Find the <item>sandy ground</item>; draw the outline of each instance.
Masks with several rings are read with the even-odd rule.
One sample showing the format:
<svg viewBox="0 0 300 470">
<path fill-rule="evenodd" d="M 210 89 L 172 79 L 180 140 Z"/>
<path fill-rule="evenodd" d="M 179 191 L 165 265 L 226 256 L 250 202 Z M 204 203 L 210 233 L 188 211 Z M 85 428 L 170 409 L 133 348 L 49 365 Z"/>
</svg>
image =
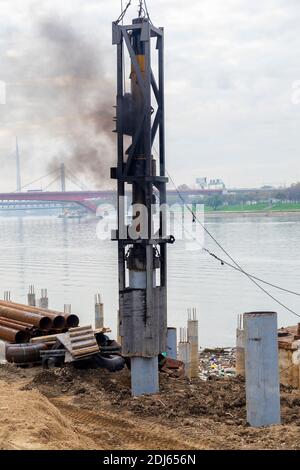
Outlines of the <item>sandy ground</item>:
<svg viewBox="0 0 300 470">
<path fill-rule="evenodd" d="M 245 393 L 243 380 L 236 378 L 210 380 L 204 383 L 200 378 L 189 383 L 186 379 L 170 378 L 161 373 L 161 391 L 159 395 L 134 398 L 130 396 L 130 378 L 127 370 L 112 375 L 104 370 L 76 370 L 71 367 L 46 371 L 38 367 L 31 369 L 20 369 L 6 365 L 0 367 L 0 449 L 145 449 L 149 450 L 202 449 L 300 449 L 300 392 L 285 387 L 281 388 L 283 425 L 262 429 L 254 429 L 247 426 L 245 418 Z"/>
</svg>

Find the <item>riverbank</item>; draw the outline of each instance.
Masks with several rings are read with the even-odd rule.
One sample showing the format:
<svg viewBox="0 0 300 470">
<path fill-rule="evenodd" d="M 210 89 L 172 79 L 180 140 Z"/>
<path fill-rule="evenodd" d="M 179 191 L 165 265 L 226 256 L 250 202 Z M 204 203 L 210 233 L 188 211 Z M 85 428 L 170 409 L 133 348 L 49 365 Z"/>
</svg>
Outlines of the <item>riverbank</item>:
<svg viewBox="0 0 300 470">
<path fill-rule="evenodd" d="M 0 449 L 97 449 L 101 450 L 134 449 L 160 450 L 229 449 L 300 449 L 300 393 L 283 386 L 281 391 L 282 413 L 282 425 L 261 429 L 250 428 L 246 422 L 245 395 L 245 387 L 243 379 L 236 377 L 217 377 L 213 375 L 205 381 L 200 379 L 187 380 L 170 377 L 165 374 L 160 373 L 160 394 L 151 396 L 131 397 L 130 388 L 130 375 L 127 369 L 112 375 L 104 370 L 76 370 L 71 367 L 44 371 L 39 367 L 31 369 L 20 369 L 7 365 L 0 367 L 0 408 L 1 412 Z"/>
</svg>

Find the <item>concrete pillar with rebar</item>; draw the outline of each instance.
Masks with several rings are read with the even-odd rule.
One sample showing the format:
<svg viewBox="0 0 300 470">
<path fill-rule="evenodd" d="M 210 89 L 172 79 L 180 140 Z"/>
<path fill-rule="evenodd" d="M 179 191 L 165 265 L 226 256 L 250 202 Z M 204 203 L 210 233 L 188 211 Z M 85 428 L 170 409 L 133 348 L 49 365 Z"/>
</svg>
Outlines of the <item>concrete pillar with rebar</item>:
<svg viewBox="0 0 300 470">
<path fill-rule="evenodd" d="M 28 298 L 28 305 L 31 306 L 36 306 L 36 296 L 35 294 L 34 285 L 30 285 L 29 287 Z"/>
<path fill-rule="evenodd" d="M 184 363 L 185 372 L 185 376 L 190 379 L 191 377 L 191 351 L 190 344 L 187 340 L 187 329 L 185 328 L 180 328 L 180 341 L 178 345 L 178 359 Z"/>
<path fill-rule="evenodd" d="M 236 340 L 235 361 L 235 368 L 237 375 L 242 375 L 240 376 L 245 377 L 245 335 L 243 319 L 243 315 L 238 315 L 237 318 Z"/>
<path fill-rule="evenodd" d="M 187 337 L 188 342 L 190 343 L 191 365 L 191 378 L 197 378 L 199 374 L 199 352 L 198 329 L 198 324 L 196 308 L 188 309 Z"/>
<path fill-rule="evenodd" d="M 70 304 L 64 304 L 64 314 L 66 315 L 70 315 L 72 311 L 72 305 Z"/>
<path fill-rule="evenodd" d="M 243 319 L 243 315 L 239 314 L 237 318 L 236 342 L 236 374 L 244 377 L 245 375 L 245 345 L 244 332 Z"/>
<path fill-rule="evenodd" d="M 258 427 L 272 425 L 280 423 L 280 393 L 278 351 L 277 324 L 277 313 L 273 312 L 253 312 L 244 314 L 245 346 L 246 397 L 247 417 L 248 422 L 251 426 Z"/>
<path fill-rule="evenodd" d="M 4 294 L 4 301 L 10 302 L 11 300 L 11 292 L 9 291 L 5 291 Z"/>
<path fill-rule="evenodd" d="M 41 289 L 41 296 L 39 300 L 39 307 L 46 309 L 50 308 L 49 307 L 49 302 L 47 289 Z"/>
<path fill-rule="evenodd" d="M 101 296 L 100 294 L 96 294 L 95 297 L 95 327 L 96 329 L 100 329 L 104 327 L 104 306 L 101 300 Z"/>
</svg>

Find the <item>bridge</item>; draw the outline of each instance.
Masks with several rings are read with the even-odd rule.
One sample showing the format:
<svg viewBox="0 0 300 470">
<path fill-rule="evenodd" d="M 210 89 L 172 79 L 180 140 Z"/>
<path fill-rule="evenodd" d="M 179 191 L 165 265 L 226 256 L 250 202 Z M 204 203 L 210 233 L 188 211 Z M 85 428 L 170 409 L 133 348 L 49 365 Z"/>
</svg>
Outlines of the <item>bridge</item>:
<svg viewBox="0 0 300 470">
<path fill-rule="evenodd" d="M 13 206 L 28 206 L 28 202 L 31 202 L 33 207 L 41 202 L 62 203 L 75 203 L 83 207 L 87 210 L 94 213 L 96 212 L 97 208 L 96 200 L 98 200 L 108 196 L 113 195 L 112 191 L 108 192 L 102 191 L 58 191 L 54 192 L 46 191 L 30 191 L 27 192 L 0 193 L 0 204 L 11 202 L 10 204 L 4 204 L 9 208 L 13 208 Z"/>
<path fill-rule="evenodd" d="M 16 175 L 17 187 L 14 192 L 4 193 L 0 193 L 0 210 L 49 209 L 55 209 L 66 208 L 73 209 L 77 205 L 92 213 L 96 213 L 99 201 L 104 200 L 115 201 L 116 195 L 116 191 L 110 190 L 96 190 L 92 191 L 87 189 L 78 178 L 67 169 L 64 163 L 47 174 L 23 186 L 21 185 L 20 160 L 18 141 L 16 141 Z M 204 195 L 208 196 L 218 194 L 222 194 L 222 190 L 192 189 L 184 189 L 180 191 L 182 195 L 188 201 L 189 197 L 194 196 Z M 75 191 L 66 191 L 66 181 L 69 181 L 80 189 Z M 37 184 L 38 182 L 43 188 L 39 190 L 33 189 L 24 192 L 25 189 Z M 49 188 L 57 182 L 61 191 L 50 191 Z M 167 190 L 168 196 L 174 196 L 178 195 L 177 190 Z M 50 175 L 55 177 L 49 183 L 48 179 Z M 41 183 L 46 180 L 46 184 Z"/>
<path fill-rule="evenodd" d="M 16 141 L 16 177 L 17 187 L 15 191 L 10 193 L 0 193 L 0 210 L 48 209 L 73 208 L 79 205 L 87 211 L 94 213 L 97 211 L 98 201 L 105 200 L 113 203 L 116 199 L 116 191 L 110 190 L 97 190 L 91 191 L 73 174 L 66 167 L 64 163 L 47 174 L 23 186 L 21 185 L 20 160 L 18 141 Z M 194 189 L 180 187 L 180 195 L 188 202 L 191 197 L 220 195 L 224 194 L 224 189 L 202 189 L 198 188 Z M 276 188 L 236 188 L 228 189 L 228 193 L 251 193 L 276 191 Z M 50 176 L 54 175 L 54 178 L 49 184 L 42 185 L 42 190 L 33 190 L 25 191 L 23 190 L 46 179 Z M 80 189 L 75 191 L 66 191 L 66 183 L 67 180 Z M 170 197 L 178 196 L 178 191 L 175 189 L 168 189 L 166 194 Z M 58 181 L 60 191 L 49 191 L 49 188 Z"/>
<path fill-rule="evenodd" d="M 114 195 L 113 191 L 90 191 L 79 181 L 77 177 L 67 170 L 64 163 L 47 174 L 24 185 L 25 186 L 21 186 L 20 161 L 18 143 L 16 141 L 16 159 L 17 181 L 17 188 L 14 192 L 0 193 L 0 210 L 48 209 L 53 209 L 68 208 L 72 209 L 79 205 L 87 211 L 94 213 L 97 211 L 97 200 L 105 198 L 110 198 Z M 66 182 L 67 180 L 80 189 L 75 191 L 66 191 Z M 57 181 L 61 191 L 49 190 Z M 25 188 L 32 188 L 38 184 L 40 185 L 41 189 L 30 189 L 25 192 Z M 48 180 L 50 175 L 53 179 L 49 182 Z"/>
<path fill-rule="evenodd" d="M 98 190 L 93 191 L 83 190 L 81 191 L 34 191 L 22 192 L 0 193 L 0 208 L 9 210 L 30 208 L 35 209 L 66 207 L 67 203 L 71 208 L 70 204 L 76 204 L 82 207 L 86 210 L 92 213 L 96 213 L 97 209 L 97 201 L 105 199 L 114 200 L 116 196 L 116 192 L 112 190 Z M 190 190 L 181 192 L 182 196 L 188 200 L 188 196 L 207 195 L 220 194 L 220 191 L 216 190 Z M 177 192 L 174 189 L 167 192 L 169 196 L 176 196 Z"/>
</svg>

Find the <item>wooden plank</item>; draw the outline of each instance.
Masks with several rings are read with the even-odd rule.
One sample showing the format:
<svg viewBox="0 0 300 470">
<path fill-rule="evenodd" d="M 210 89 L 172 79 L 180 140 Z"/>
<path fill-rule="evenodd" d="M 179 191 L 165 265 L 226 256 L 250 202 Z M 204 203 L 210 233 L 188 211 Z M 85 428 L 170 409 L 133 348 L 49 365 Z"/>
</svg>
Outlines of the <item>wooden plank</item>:
<svg viewBox="0 0 300 470">
<path fill-rule="evenodd" d="M 89 334 L 87 335 L 78 336 L 74 337 L 71 337 L 71 340 L 72 344 L 78 342 L 85 340 L 94 340 L 95 344 L 96 343 L 95 336 L 94 334 Z"/>
<path fill-rule="evenodd" d="M 87 326 L 77 327 L 71 328 L 69 329 L 69 333 L 77 332 L 82 331 L 88 330 L 92 330 L 92 325 Z"/>
<path fill-rule="evenodd" d="M 88 347 L 97 347 L 99 350 L 97 343 L 94 341 L 83 341 L 76 344 L 73 344 L 72 342 L 72 352 Z"/>
<path fill-rule="evenodd" d="M 94 334 L 92 330 L 85 332 L 81 332 L 75 333 L 77 332 L 71 333 L 69 333 L 70 338 L 83 337 L 86 335 L 90 334 Z"/>
<path fill-rule="evenodd" d="M 84 355 L 88 355 L 96 352 L 100 352 L 98 345 L 93 347 L 89 348 L 84 348 L 79 350 L 73 351 L 72 350 L 72 354 L 74 357 L 78 357 Z"/>
<path fill-rule="evenodd" d="M 33 343 L 43 343 L 52 342 L 57 340 L 57 335 L 50 335 L 46 336 L 43 336 L 39 337 L 31 338 L 30 342 Z"/>
</svg>

